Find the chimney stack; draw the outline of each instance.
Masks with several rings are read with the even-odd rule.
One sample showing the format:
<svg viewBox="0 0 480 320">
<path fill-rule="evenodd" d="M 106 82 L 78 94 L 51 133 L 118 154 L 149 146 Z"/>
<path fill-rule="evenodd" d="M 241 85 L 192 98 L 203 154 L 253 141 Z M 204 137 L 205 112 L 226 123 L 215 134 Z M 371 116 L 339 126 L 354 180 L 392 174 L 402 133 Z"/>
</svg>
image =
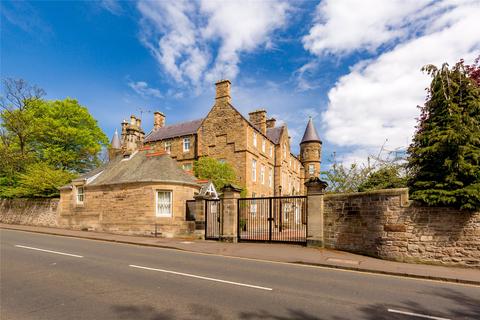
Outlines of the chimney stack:
<svg viewBox="0 0 480 320">
<path fill-rule="evenodd" d="M 154 130 L 158 130 L 160 128 L 164 127 L 166 118 L 164 114 L 158 111 L 155 111 L 154 114 Z"/>
<path fill-rule="evenodd" d="M 251 123 L 255 126 L 264 134 L 266 134 L 266 127 L 267 129 L 266 120 L 266 114 L 267 114 L 266 110 L 262 109 L 261 109 L 249 113 L 249 119 Z"/>
<path fill-rule="evenodd" d="M 266 121 L 266 127 L 269 128 L 274 128 L 276 123 L 276 119 L 275 118 L 271 118 L 267 120 Z"/>
<path fill-rule="evenodd" d="M 216 95 L 215 99 L 220 102 L 225 102 L 230 103 L 231 101 L 230 90 L 231 82 L 228 80 L 221 80 L 217 82 L 216 83 Z"/>
<path fill-rule="evenodd" d="M 124 143 L 127 132 L 127 128 L 128 124 L 127 119 L 126 121 L 125 118 L 121 124 L 122 131 L 121 132 L 121 138 L 122 144 Z"/>
</svg>

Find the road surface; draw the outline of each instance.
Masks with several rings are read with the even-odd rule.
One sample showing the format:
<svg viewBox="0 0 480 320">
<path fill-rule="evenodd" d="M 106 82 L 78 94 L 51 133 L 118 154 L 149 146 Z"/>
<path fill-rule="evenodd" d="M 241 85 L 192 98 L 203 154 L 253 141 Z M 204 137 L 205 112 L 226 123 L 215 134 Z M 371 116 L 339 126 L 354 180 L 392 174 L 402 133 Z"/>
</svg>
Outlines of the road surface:
<svg viewBox="0 0 480 320">
<path fill-rule="evenodd" d="M 475 286 L 323 268 L 225 257 L 158 248 L 154 248 L 8 230 L 0 230 L 1 277 L 0 316 L 1 320 L 14 319 L 146 319 L 151 320 L 174 319 L 439 319 L 480 319 L 480 287 Z"/>
</svg>

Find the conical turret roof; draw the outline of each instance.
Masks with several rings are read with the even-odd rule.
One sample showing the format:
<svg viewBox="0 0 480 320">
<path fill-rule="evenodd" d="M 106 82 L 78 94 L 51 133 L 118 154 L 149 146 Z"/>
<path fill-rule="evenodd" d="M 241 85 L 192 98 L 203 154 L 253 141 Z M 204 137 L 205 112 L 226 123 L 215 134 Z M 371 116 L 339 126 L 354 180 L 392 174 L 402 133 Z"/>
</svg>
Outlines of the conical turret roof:
<svg viewBox="0 0 480 320">
<path fill-rule="evenodd" d="M 308 122 L 306 129 L 302 139 L 300 143 L 311 142 L 320 142 L 321 144 L 321 141 L 315 128 L 311 116 Z"/>
<path fill-rule="evenodd" d="M 121 145 L 117 130 L 115 130 L 115 132 L 112 138 L 111 143 L 111 148 L 116 149 L 121 149 Z"/>
</svg>

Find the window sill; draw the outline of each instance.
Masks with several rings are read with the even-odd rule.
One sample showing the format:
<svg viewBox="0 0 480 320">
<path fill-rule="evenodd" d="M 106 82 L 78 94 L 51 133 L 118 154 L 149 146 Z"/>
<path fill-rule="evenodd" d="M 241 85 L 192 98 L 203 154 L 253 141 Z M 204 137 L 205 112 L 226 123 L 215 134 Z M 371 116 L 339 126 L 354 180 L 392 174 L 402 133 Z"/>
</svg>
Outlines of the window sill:
<svg viewBox="0 0 480 320">
<path fill-rule="evenodd" d="M 172 215 L 157 215 L 154 217 L 159 218 L 171 218 L 174 216 Z"/>
</svg>

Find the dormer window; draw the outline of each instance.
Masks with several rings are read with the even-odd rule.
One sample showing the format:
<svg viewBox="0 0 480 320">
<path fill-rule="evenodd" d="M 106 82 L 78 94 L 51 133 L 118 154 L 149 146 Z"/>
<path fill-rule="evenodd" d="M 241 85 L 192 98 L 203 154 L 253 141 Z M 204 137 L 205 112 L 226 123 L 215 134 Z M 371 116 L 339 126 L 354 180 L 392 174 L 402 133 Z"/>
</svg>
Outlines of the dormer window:
<svg viewBox="0 0 480 320">
<path fill-rule="evenodd" d="M 265 153 L 266 151 L 266 141 L 264 138 L 262 141 L 262 152 Z"/>
<path fill-rule="evenodd" d="M 256 147 L 257 147 L 257 133 L 255 132 L 253 132 L 253 146 Z"/>
</svg>

